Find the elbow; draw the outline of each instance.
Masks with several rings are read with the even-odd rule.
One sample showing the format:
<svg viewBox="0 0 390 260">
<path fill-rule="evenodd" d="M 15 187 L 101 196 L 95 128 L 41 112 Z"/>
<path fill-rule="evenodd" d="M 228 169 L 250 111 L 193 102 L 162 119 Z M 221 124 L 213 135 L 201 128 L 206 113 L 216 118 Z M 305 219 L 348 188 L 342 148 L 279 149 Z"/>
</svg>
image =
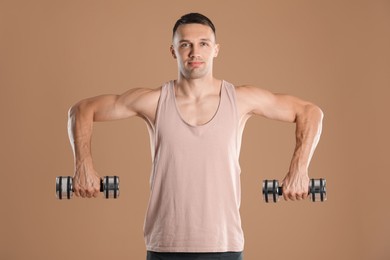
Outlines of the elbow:
<svg viewBox="0 0 390 260">
<path fill-rule="evenodd" d="M 324 113 L 322 109 L 316 105 L 313 104 L 312 107 L 313 113 L 315 113 L 318 118 L 322 121 L 324 117 Z"/>
<path fill-rule="evenodd" d="M 68 119 L 70 119 L 74 117 L 76 109 L 77 109 L 76 106 L 77 105 L 74 105 L 70 107 L 68 111 Z"/>
<path fill-rule="evenodd" d="M 72 121 L 84 114 L 86 113 L 88 106 L 87 108 L 88 103 L 87 100 L 82 100 L 77 103 L 71 106 L 68 111 L 68 120 L 72 120 Z"/>
<path fill-rule="evenodd" d="M 324 113 L 322 109 L 320 107 L 316 106 L 316 108 L 318 115 L 320 121 L 322 122 L 324 117 Z"/>
<path fill-rule="evenodd" d="M 79 102 L 75 104 L 70 107 L 68 111 L 68 118 L 69 120 L 74 119 L 79 112 L 80 111 L 81 103 L 82 102 Z"/>
<path fill-rule="evenodd" d="M 323 123 L 324 113 L 321 108 L 313 104 L 310 110 L 311 110 L 311 118 L 312 118 L 314 122 L 316 122 L 318 129 L 318 134 L 320 135 L 322 131 L 322 127 Z"/>
<path fill-rule="evenodd" d="M 324 113 L 322 109 L 318 106 L 314 104 L 307 104 L 304 110 L 308 118 L 310 118 L 317 121 L 320 125 L 322 122 L 324 117 Z"/>
</svg>

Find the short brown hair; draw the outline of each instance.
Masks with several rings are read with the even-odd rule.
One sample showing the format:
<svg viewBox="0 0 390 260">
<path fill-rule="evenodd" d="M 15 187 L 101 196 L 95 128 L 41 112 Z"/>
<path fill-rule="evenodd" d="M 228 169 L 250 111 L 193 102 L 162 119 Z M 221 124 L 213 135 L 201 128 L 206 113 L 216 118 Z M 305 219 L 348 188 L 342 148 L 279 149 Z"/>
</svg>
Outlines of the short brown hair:
<svg viewBox="0 0 390 260">
<path fill-rule="evenodd" d="M 177 20 L 173 28 L 173 36 L 174 36 L 179 26 L 185 24 L 194 24 L 194 23 L 198 24 L 202 24 L 208 26 L 213 30 L 215 36 L 216 34 L 216 30 L 214 25 L 211 20 L 207 17 L 199 13 L 189 13 L 184 15 L 178 20 Z"/>
</svg>

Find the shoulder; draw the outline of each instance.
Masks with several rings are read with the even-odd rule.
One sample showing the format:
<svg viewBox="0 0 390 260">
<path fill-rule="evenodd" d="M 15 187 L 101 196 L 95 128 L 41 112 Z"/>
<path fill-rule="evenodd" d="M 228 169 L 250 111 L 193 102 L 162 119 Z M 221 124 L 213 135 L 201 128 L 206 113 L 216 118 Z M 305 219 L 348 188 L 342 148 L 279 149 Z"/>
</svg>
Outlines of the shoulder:
<svg viewBox="0 0 390 260">
<path fill-rule="evenodd" d="M 242 108 L 241 109 L 247 113 L 251 112 L 255 107 L 257 107 L 262 104 L 265 104 L 271 101 L 276 96 L 273 93 L 265 89 L 251 85 L 241 85 L 239 86 L 235 86 L 236 96 L 238 105 Z"/>
<path fill-rule="evenodd" d="M 155 88 L 134 88 L 130 89 L 121 95 L 120 96 L 121 102 L 129 106 L 138 106 L 143 104 L 147 105 L 151 105 L 153 103 L 157 103 L 161 92 L 162 86 Z"/>
<path fill-rule="evenodd" d="M 274 95 L 271 92 L 265 89 L 251 85 L 238 85 L 240 86 L 235 86 L 236 94 L 241 98 L 245 98 L 243 99 L 249 98 L 258 97 Z"/>
<path fill-rule="evenodd" d="M 269 91 L 265 89 L 251 85 L 248 84 L 244 85 L 236 85 L 230 82 L 226 81 L 224 81 L 226 86 L 234 90 L 238 98 L 240 98 L 244 99 L 253 97 L 253 95 L 258 96 L 267 95 L 271 95 L 273 94 Z"/>
<path fill-rule="evenodd" d="M 163 86 L 155 88 L 134 88 L 130 89 L 121 95 L 119 97 L 118 104 L 120 104 L 127 108 L 128 110 L 133 111 L 139 116 L 143 118 L 146 118 L 153 122 L 158 103 L 160 96 L 161 90 Z"/>
</svg>

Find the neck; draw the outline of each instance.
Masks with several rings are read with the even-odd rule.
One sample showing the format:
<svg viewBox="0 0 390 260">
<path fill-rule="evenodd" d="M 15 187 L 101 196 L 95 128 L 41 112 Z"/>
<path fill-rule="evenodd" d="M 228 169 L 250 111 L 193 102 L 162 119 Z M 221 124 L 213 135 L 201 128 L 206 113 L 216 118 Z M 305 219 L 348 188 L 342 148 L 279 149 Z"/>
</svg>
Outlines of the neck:
<svg viewBox="0 0 390 260">
<path fill-rule="evenodd" d="M 211 76 L 209 77 L 205 77 L 197 79 L 190 79 L 180 76 L 179 77 L 175 82 L 176 94 L 179 95 L 183 95 L 189 97 L 202 98 L 200 97 L 208 95 L 211 93 L 220 91 L 221 80 L 219 80 Z"/>
</svg>

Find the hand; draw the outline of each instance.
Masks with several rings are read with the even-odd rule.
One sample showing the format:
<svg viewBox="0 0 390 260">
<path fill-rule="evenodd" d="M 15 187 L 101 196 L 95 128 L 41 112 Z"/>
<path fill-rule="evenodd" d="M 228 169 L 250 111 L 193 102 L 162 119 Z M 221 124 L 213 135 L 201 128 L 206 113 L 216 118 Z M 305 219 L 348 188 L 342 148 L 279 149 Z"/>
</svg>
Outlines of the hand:
<svg viewBox="0 0 390 260">
<path fill-rule="evenodd" d="M 89 167 L 85 164 L 80 164 L 76 169 L 75 176 L 74 174 L 73 181 L 73 186 L 74 192 L 77 197 L 88 198 L 97 197 L 100 191 L 100 180 L 101 180 L 98 174 L 93 168 L 94 167 Z"/>
<path fill-rule="evenodd" d="M 294 173 L 289 172 L 283 180 L 282 182 L 283 192 L 283 196 L 286 201 L 288 200 L 292 200 L 293 201 L 298 200 L 298 201 L 306 199 L 308 197 L 309 189 L 309 184 L 310 180 L 307 174 L 305 173 L 298 173 L 292 174 Z"/>
</svg>

